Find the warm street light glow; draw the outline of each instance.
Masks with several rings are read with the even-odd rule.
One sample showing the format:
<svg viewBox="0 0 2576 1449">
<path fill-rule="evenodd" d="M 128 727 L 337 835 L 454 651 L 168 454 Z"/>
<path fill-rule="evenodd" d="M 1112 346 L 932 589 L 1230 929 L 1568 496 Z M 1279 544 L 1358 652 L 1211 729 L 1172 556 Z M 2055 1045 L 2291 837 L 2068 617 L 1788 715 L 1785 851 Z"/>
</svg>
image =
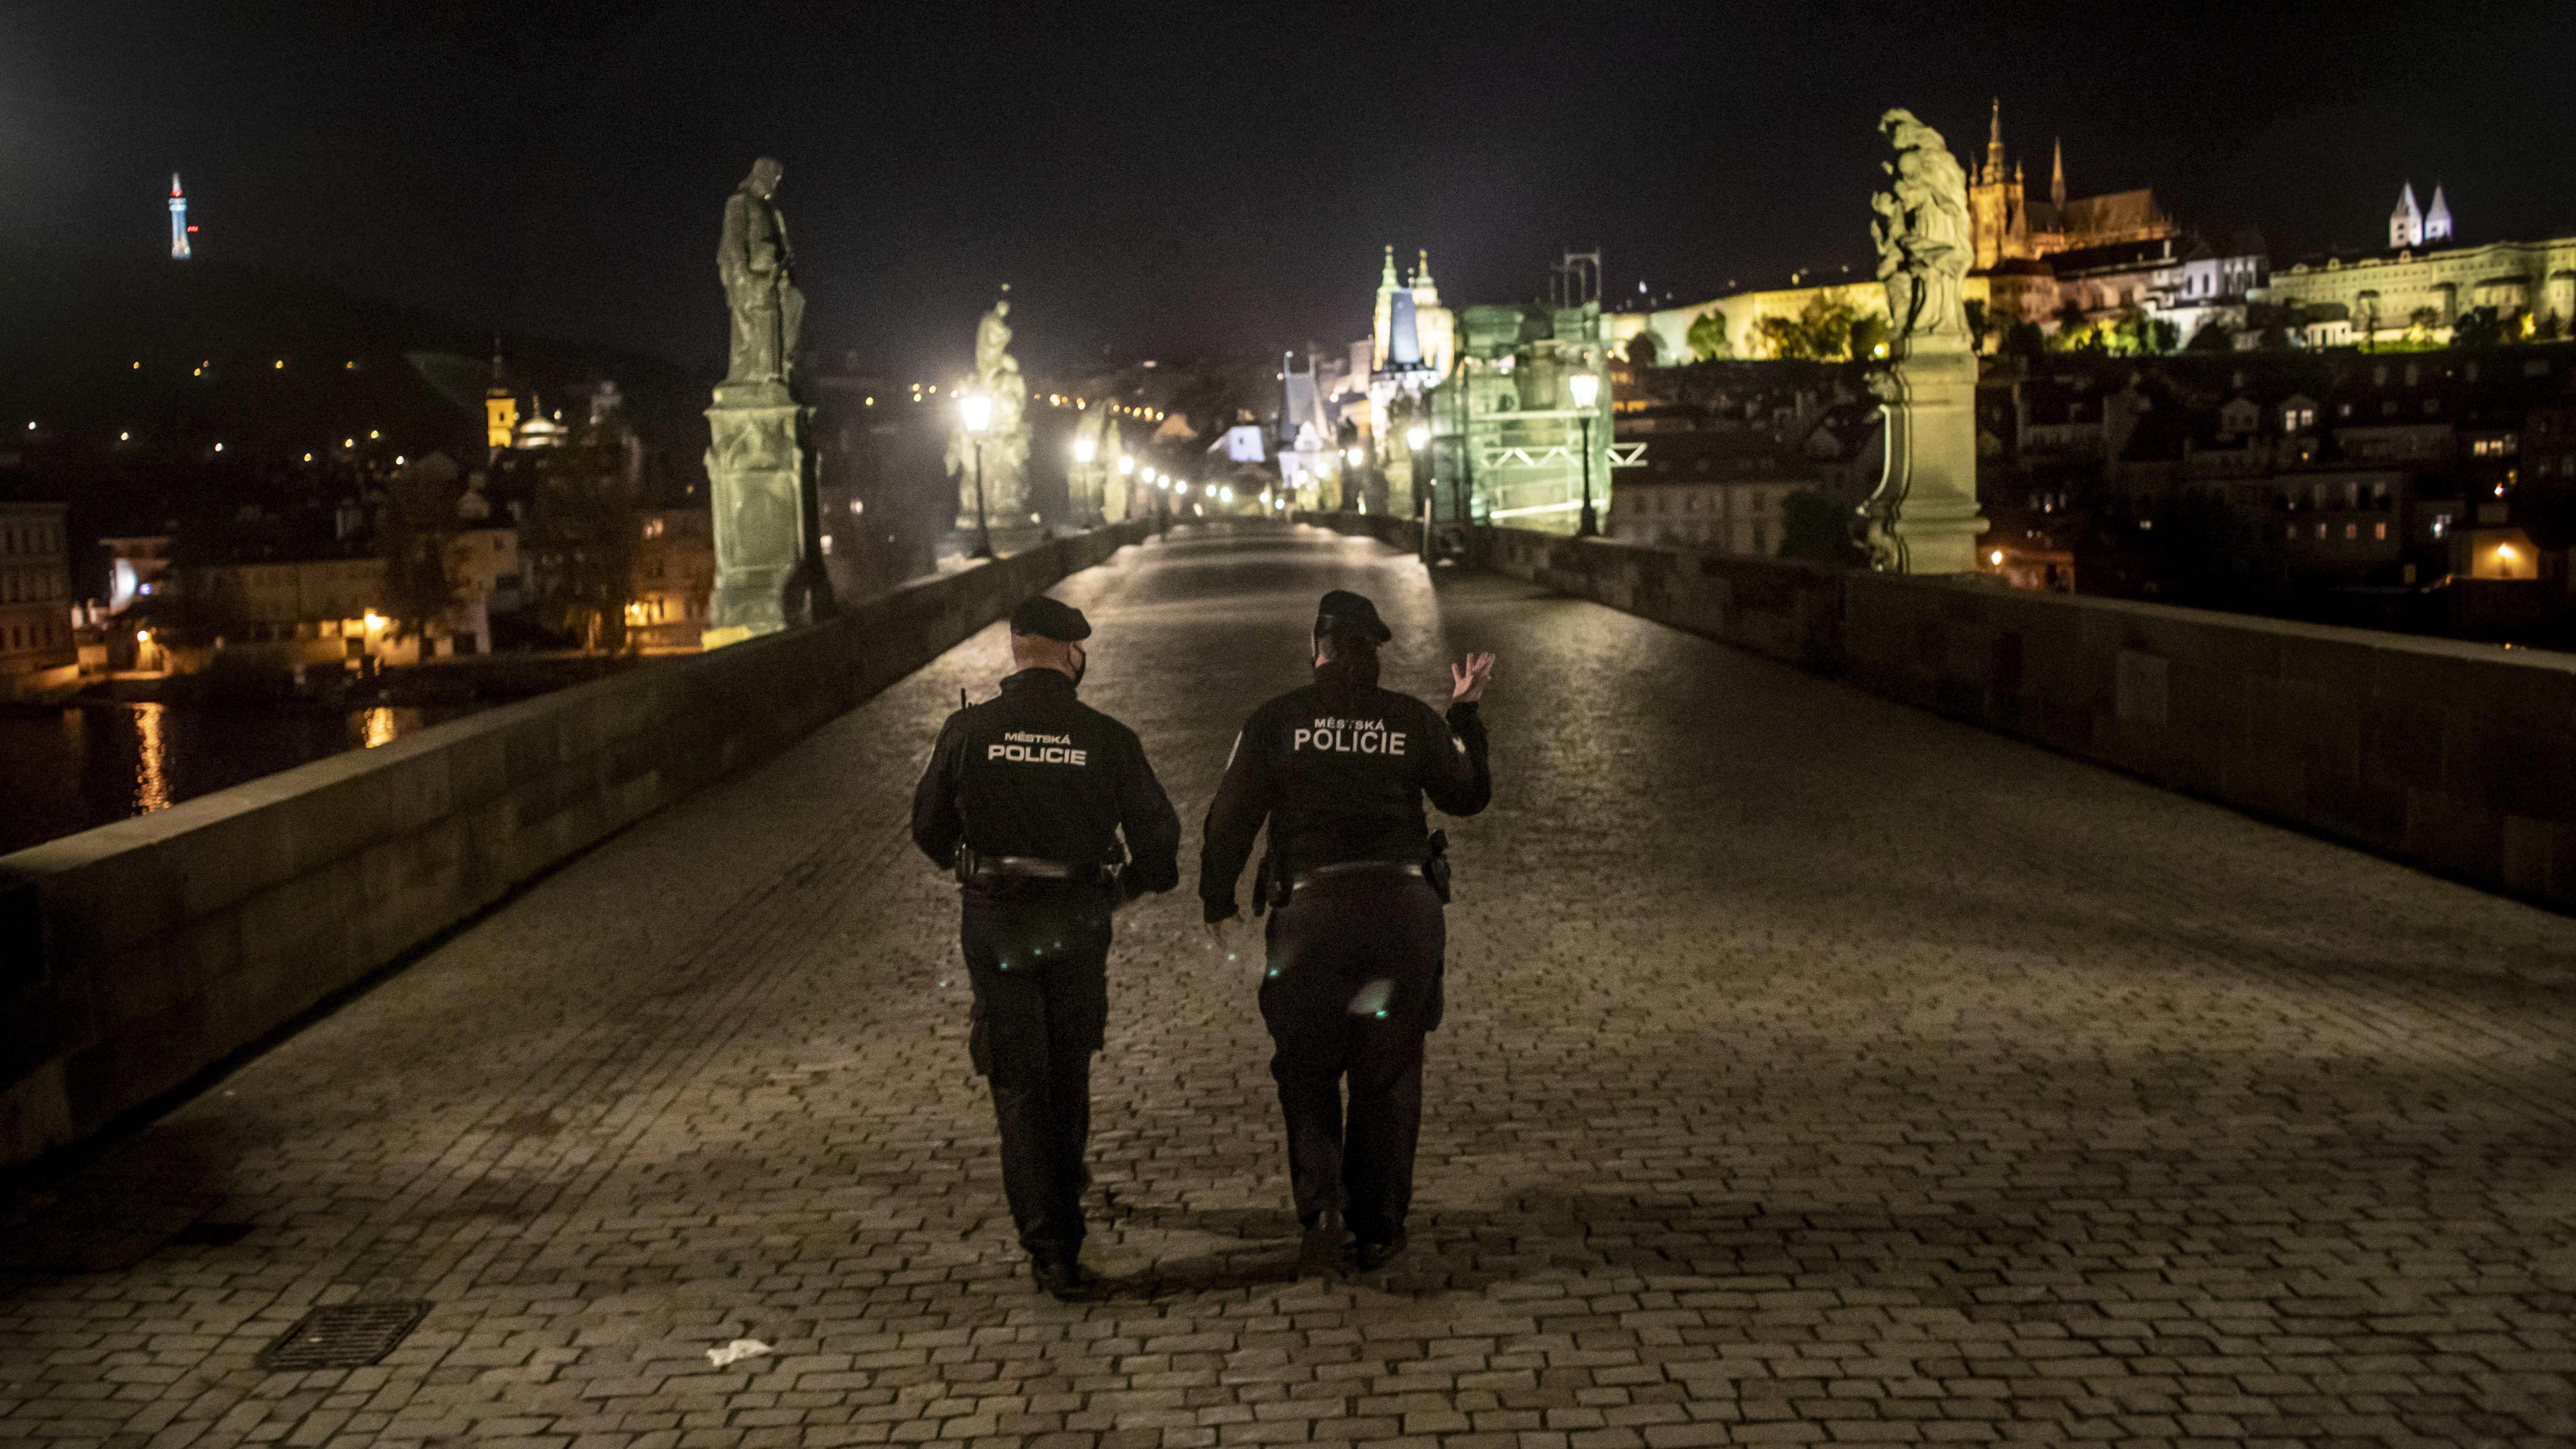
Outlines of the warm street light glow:
<svg viewBox="0 0 2576 1449">
<path fill-rule="evenodd" d="M 1588 409 L 1593 407 L 1597 398 L 1600 379 L 1596 374 L 1587 371 L 1577 373 L 1566 379 L 1570 395 L 1577 408 Z"/>
<path fill-rule="evenodd" d="M 2499 543 L 2495 548 L 2495 555 L 2499 561 L 2509 562 L 2518 557 L 2511 545 Z"/>
<path fill-rule="evenodd" d="M 1357 468 L 1362 465 L 1363 457 L 1362 450 L 1356 446 L 1347 451 L 1346 455 L 1349 466 Z"/>
<path fill-rule="evenodd" d="M 1426 446 L 1430 435 L 1427 427 L 1417 424 L 1408 429 L 1405 435 L 1409 447 L 1418 452 Z"/>
<path fill-rule="evenodd" d="M 2004 562 L 2004 555 L 2002 551 L 1998 550 L 1990 552 L 1989 559 L 1991 564 L 1999 566 Z"/>
<path fill-rule="evenodd" d="M 385 618 L 372 609 L 365 611 L 363 618 L 364 628 L 371 633 L 384 627 Z"/>
<path fill-rule="evenodd" d="M 1097 451 L 1097 441 L 1088 435 L 1076 438 L 1073 445 L 1073 453 L 1077 462 L 1086 465 L 1094 461 Z"/>
<path fill-rule="evenodd" d="M 989 396 L 978 393 L 965 395 L 959 398 L 960 415 L 969 431 L 980 435 L 989 427 L 992 410 L 992 400 Z"/>
<path fill-rule="evenodd" d="M 1119 460 L 1119 469 L 1122 476 L 1128 476 L 1134 473 L 1135 464 L 1132 456 L 1121 456 Z"/>
</svg>

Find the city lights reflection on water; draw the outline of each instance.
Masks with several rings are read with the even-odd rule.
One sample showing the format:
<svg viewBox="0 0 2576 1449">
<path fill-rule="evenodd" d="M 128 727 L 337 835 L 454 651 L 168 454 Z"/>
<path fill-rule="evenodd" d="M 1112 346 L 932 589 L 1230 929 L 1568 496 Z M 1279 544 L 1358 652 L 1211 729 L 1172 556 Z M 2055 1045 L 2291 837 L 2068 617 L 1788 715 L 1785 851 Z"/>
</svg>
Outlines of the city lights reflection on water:
<svg viewBox="0 0 2576 1449">
<path fill-rule="evenodd" d="M 343 710 L 294 705 L 123 703 L 98 703 L 37 714 L 0 715 L 0 855 L 114 821 L 163 810 L 184 801 L 334 754 L 385 745 L 468 710 L 382 706 Z"/>
<path fill-rule="evenodd" d="M 172 802 L 169 786 L 169 741 L 165 732 L 163 717 L 166 707 L 157 703 L 144 703 L 134 706 L 137 741 L 134 803 L 132 813 L 139 815 L 167 808 Z"/>
</svg>

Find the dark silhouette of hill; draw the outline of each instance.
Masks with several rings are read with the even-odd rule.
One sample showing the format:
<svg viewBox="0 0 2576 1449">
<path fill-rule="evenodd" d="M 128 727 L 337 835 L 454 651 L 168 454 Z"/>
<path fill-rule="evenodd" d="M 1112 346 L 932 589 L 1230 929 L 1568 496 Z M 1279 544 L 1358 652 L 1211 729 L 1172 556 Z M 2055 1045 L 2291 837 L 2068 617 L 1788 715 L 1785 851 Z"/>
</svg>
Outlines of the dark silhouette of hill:
<svg viewBox="0 0 2576 1449">
<path fill-rule="evenodd" d="M 212 262 L 61 254 L 0 242 L 0 493 L 70 500 L 74 539 L 163 530 L 180 516 L 289 506 L 322 513 L 396 460 L 441 448 L 479 464 L 485 447 L 481 393 L 490 376 L 493 333 L 458 319 L 286 275 Z M 700 479 L 708 388 L 715 378 L 652 355 L 550 339 L 502 338 L 513 388 L 574 420 L 587 410 L 590 385 L 615 382 L 628 420 L 669 477 Z M 86 557 L 75 582 L 96 589 Z"/>
</svg>

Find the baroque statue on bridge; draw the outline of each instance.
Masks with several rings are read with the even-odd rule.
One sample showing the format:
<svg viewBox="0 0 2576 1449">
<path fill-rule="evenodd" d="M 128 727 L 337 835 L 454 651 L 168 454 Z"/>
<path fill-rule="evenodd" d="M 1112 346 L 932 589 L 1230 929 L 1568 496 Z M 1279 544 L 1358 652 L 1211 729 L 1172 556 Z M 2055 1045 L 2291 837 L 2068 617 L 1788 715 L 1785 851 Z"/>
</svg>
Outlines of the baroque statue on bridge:
<svg viewBox="0 0 2576 1449">
<path fill-rule="evenodd" d="M 775 384 L 784 391 L 791 383 L 804 300 L 793 280 L 792 256 L 783 219 L 773 199 L 784 169 L 776 159 L 761 156 L 725 206 L 718 265 L 731 313 L 728 384 Z"/>
<path fill-rule="evenodd" d="M 1881 164 L 1891 177 L 1889 189 L 1873 195 L 1873 236 L 1879 255 L 1877 274 L 1886 288 L 1891 324 L 1891 353 L 1970 350 L 1961 286 L 1974 256 L 1964 174 L 1940 134 L 1903 109 L 1891 109 L 1880 118 L 1879 127 L 1896 149 L 1895 159 Z"/>
<path fill-rule="evenodd" d="M 1026 471 L 1031 431 L 1025 420 L 1027 389 L 1019 365 L 1007 349 L 1014 333 L 1006 321 L 1011 303 L 1004 296 L 979 321 L 976 332 L 974 388 L 991 400 L 988 426 L 980 436 L 968 430 L 961 417 L 954 427 L 946 457 L 947 470 L 959 483 L 958 528 L 971 528 L 977 523 L 979 473 L 985 509 L 995 524 L 1021 528 L 1030 521 Z"/>
<path fill-rule="evenodd" d="M 1952 575 L 1974 571 L 1976 542 L 1986 526 L 1976 501 L 1974 401 L 1978 362 L 1966 321 L 1962 286 L 1974 255 L 1964 174 L 1940 134 L 1903 109 L 1890 109 L 1877 124 L 1896 152 L 1883 166 L 1891 184 L 1872 196 L 1872 232 L 1879 254 L 1878 275 L 1887 293 L 1891 331 L 1886 370 L 1874 379 L 1885 419 L 1885 470 L 1877 489 L 1858 509 L 1870 565 L 1880 571 Z"/>
<path fill-rule="evenodd" d="M 709 475 L 716 569 L 701 646 L 712 649 L 828 615 L 832 595 L 817 543 L 815 457 L 807 436 L 808 410 L 798 404 L 791 385 L 804 301 L 793 281 L 792 253 L 774 197 L 783 169 L 775 158 L 760 157 L 725 204 L 717 263 L 729 310 L 729 368 L 706 413 L 710 431 L 705 463 Z"/>
</svg>

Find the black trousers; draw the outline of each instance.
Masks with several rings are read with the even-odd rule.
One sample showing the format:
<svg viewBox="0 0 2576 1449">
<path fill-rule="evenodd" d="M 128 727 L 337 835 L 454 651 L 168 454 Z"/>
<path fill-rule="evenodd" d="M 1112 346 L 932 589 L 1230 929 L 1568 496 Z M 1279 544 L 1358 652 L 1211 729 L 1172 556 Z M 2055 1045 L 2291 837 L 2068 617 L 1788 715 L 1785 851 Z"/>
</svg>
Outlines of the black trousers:
<svg viewBox="0 0 2576 1449">
<path fill-rule="evenodd" d="M 997 890 L 964 891 L 961 939 L 973 989 L 970 1052 L 976 1071 L 988 1079 L 999 1131 L 1005 1192 L 1023 1247 L 1034 1253 L 1077 1251 L 1085 1235 L 1080 1200 L 1088 1179 L 1086 1153 L 1089 1124 L 1091 1056 L 1102 1048 L 1107 1014 L 1105 964 L 1111 938 L 1109 900 L 1101 888 L 1014 881 Z"/>
<path fill-rule="evenodd" d="M 1425 1036 L 1441 1019 L 1445 925 L 1442 903 L 1429 885 L 1418 878 L 1361 876 L 1323 882 L 1299 891 L 1271 917 L 1260 1005 L 1275 1047 L 1272 1065 L 1287 1129 L 1293 1197 L 1299 1219 L 1310 1224 L 1322 1211 L 1343 1211 L 1350 1229 L 1364 1241 L 1400 1241 L 1409 1207 L 1421 1114 Z"/>
</svg>

